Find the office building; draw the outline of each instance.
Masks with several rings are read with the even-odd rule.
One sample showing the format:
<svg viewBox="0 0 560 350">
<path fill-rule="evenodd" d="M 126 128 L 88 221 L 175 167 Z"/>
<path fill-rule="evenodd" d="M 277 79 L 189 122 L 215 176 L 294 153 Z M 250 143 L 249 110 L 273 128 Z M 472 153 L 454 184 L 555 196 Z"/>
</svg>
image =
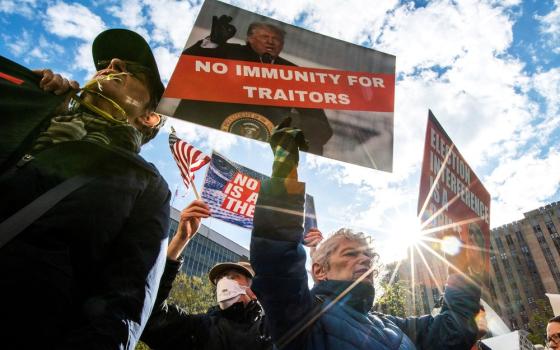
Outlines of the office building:
<svg viewBox="0 0 560 350">
<path fill-rule="evenodd" d="M 560 202 L 553 203 L 525 213 L 523 219 L 496 228 L 491 231 L 491 282 L 490 289 L 491 299 L 489 303 L 498 313 L 507 325 L 514 329 L 521 329 L 528 330 L 530 317 L 538 310 L 537 300 L 544 300 L 547 305 L 549 300 L 544 293 L 553 293 L 558 294 L 560 290 L 560 228 Z"/>
</svg>

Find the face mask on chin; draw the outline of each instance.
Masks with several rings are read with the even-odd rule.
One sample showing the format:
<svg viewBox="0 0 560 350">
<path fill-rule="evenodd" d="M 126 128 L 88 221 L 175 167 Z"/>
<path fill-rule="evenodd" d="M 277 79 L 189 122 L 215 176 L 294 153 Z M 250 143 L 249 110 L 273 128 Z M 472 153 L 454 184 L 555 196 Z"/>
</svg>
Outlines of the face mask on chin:
<svg viewBox="0 0 560 350">
<path fill-rule="evenodd" d="M 246 295 L 246 287 L 240 286 L 238 282 L 229 278 L 225 276 L 218 280 L 216 287 L 216 293 L 217 301 L 219 305 L 220 309 L 224 310 L 228 308 L 239 301 L 242 295 Z"/>
</svg>

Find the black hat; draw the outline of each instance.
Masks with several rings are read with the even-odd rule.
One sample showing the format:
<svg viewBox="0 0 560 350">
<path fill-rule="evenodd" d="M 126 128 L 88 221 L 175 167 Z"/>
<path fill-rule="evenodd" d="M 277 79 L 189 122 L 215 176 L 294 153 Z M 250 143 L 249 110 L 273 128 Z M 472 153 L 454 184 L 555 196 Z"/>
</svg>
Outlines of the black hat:
<svg viewBox="0 0 560 350">
<path fill-rule="evenodd" d="M 109 29 L 99 34 L 93 42 L 92 49 L 94 64 L 97 70 L 107 68 L 104 66 L 100 66 L 98 62 L 110 60 L 114 58 L 136 62 L 150 69 L 154 75 L 153 87 L 159 101 L 165 89 L 161 79 L 155 59 L 149 45 L 142 36 L 132 31 L 125 29 Z"/>
<path fill-rule="evenodd" d="M 251 279 L 253 278 L 255 274 L 249 262 L 241 261 L 237 263 L 229 262 L 219 263 L 214 266 L 209 272 L 209 278 L 212 283 L 216 286 L 216 278 L 220 275 L 226 271 L 231 270 L 235 270 L 241 273 Z"/>
</svg>

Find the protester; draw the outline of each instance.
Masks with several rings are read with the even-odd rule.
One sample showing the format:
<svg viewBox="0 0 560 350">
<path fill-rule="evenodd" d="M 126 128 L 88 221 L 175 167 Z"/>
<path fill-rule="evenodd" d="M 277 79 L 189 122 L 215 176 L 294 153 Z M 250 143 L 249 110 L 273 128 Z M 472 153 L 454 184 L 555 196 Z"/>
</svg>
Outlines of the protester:
<svg viewBox="0 0 560 350">
<path fill-rule="evenodd" d="M 548 349 L 560 349 L 560 316 L 556 316 L 549 320 L 546 330 L 546 334 L 547 336 L 546 341 L 546 345 Z"/>
<path fill-rule="evenodd" d="M 251 283 L 255 273 L 248 262 L 226 262 L 215 265 L 209 272 L 209 279 L 216 287 L 216 305 L 203 314 L 189 314 L 178 306 L 166 302 L 174 280 L 179 271 L 183 260 L 182 253 L 189 241 L 199 229 L 202 218 L 210 217 L 210 210 L 206 203 L 196 200 L 181 212 L 179 229 L 169 244 L 166 267 L 162 278 L 155 308 L 142 335 L 141 340 L 154 349 L 257 349 L 272 349 L 272 344 L 265 325 L 265 318 L 261 307 L 251 289 Z M 319 230 L 313 228 L 306 237 L 308 246 L 313 249 L 323 239 Z"/>
<path fill-rule="evenodd" d="M 154 137 L 163 124 L 164 118 L 153 112 L 164 90 L 155 60 L 147 42 L 139 34 L 123 29 L 110 29 L 99 34 L 93 42 L 93 59 L 97 72 L 78 97 L 75 90 L 70 92 L 77 103 L 71 109 L 54 107 L 63 100 L 52 93 L 63 94 L 77 85 L 48 70 L 37 71 L 41 76 L 35 80 L 31 72 L 7 60 L 2 60 L 1 70 L 13 78 L 14 84 L 3 84 L 0 96 L 2 112 L 11 121 L 2 128 L 2 146 L 17 135 L 19 142 L 9 147 L 15 153 L 6 157 L 8 166 L 0 177 L 0 214 L 2 242 L 9 241 L 0 250 L 0 316 L 2 349 L 134 349 L 153 306 L 164 264 L 169 220 L 169 191 L 166 183 L 155 167 L 139 156 L 140 147 Z M 35 219 L 29 208 L 46 202 L 46 211 Z M 79 184 L 68 192 L 68 184 Z M 16 236 L 10 240 L 9 233 Z"/>
<path fill-rule="evenodd" d="M 370 312 L 374 297 L 373 276 L 375 272 L 373 261 L 376 255 L 363 235 L 343 228 L 320 244 L 313 256 L 311 273 L 315 282 L 313 289 L 309 290 L 302 243 L 302 227 L 305 186 L 297 178 L 298 150 L 305 143 L 300 130 L 287 127 L 289 122 L 279 125 L 270 142 L 275 156 L 271 180 L 262 184 L 255 214 L 251 245 L 251 263 L 256 273 L 251 286 L 265 310 L 272 339 L 279 348 L 302 349 L 470 349 L 476 340 L 477 330 L 474 318 L 479 310 L 480 288 L 468 278 L 452 271 L 447 282 L 442 309 L 439 315 L 402 318 Z M 450 260 L 455 267 L 462 268 L 466 262 L 465 252 Z"/>
<path fill-rule="evenodd" d="M 324 144 L 332 137 L 332 129 L 323 110 L 308 108 L 296 108 L 238 104 L 183 100 L 173 115 L 180 117 L 185 117 L 189 121 L 219 129 L 247 137 L 268 142 L 273 128 L 288 116 L 292 117 L 294 125 L 304 130 L 309 139 L 309 152 L 322 156 Z M 226 42 L 236 34 L 237 29 L 231 24 L 232 17 L 223 15 L 219 17 L 214 16 L 210 35 L 184 50 L 182 54 L 255 62 L 276 65 L 282 65 L 295 66 L 295 64 L 281 57 L 280 54 L 284 46 L 285 30 L 269 23 L 255 22 L 248 25 L 246 44 L 242 45 Z"/>
</svg>

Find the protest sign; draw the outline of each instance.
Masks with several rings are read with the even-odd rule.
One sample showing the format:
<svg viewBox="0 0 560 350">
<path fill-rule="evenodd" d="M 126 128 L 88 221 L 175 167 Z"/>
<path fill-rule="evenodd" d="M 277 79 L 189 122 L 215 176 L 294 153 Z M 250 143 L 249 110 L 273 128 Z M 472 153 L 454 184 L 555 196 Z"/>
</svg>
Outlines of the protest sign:
<svg viewBox="0 0 560 350">
<path fill-rule="evenodd" d="M 480 274 L 489 270 L 489 249 L 490 195 L 474 172 L 470 167 L 433 114 L 429 111 L 426 133 L 419 195 L 418 210 L 422 222 L 427 224 L 425 230 L 434 230 L 434 236 L 441 239 L 444 234 L 451 233 L 466 243 L 468 263 L 471 275 Z"/>
<path fill-rule="evenodd" d="M 158 108 L 158 112 L 205 126 L 268 143 L 273 127 L 290 115 L 294 125 L 301 128 L 310 143 L 309 153 L 385 171 L 392 171 L 394 94 L 395 80 L 395 56 L 345 42 L 312 32 L 212 0 L 207 0 L 203 5 Z"/>
<path fill-rule="evenodd" d="M 212 217 L 248 229 L 252 229 L 253 223 L 253 217 L 258 196 L 260 190 L 261 182 L 270 178 L 253 170 L 233 162 L 216 152 L 213 152 L 204 183 L 202 193 L 202 198 L 209 206 L 212 213 Z M 317 227 L 313 197 L 306 194 L 305 217 L 304 227 L 306 227 L 306 231 L 312 227 Z"/>
</svg>

